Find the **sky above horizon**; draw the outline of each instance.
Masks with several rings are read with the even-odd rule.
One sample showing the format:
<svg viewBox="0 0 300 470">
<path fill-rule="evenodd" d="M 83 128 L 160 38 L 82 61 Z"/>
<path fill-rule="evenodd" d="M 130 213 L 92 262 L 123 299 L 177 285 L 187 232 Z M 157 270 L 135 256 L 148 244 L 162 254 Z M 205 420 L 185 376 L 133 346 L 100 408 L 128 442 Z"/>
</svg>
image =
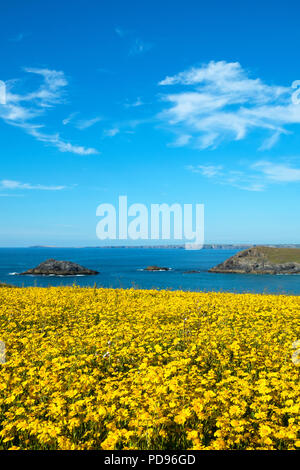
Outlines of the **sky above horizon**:
<svg viewBox="0 0 300 470">
<path fill-rule="evenodd" d="M 295 1 L 241 1 L 154 0 L 150 2 L 113 0 L 109 2 L 88 0 L 64 1 L 13 0 L 1 5 L 0 24 L 1 57 L 0 80 L 6 84 L 6 103 L 0 102 L 1 165 L 0 184 L 1 228 L 0 246 L 56 245 L 61 246 L 96 246 L 128 243 L 99 240 L 96 235 L 96 207 L 107 202 L 118 208 L 118 197 L 126 194 L 129 204 L 205 204 L 205 243 L 300 243 L 300 222 L 298 217 L 300 172 L 300 76 L 299 64 L 300 36 L 299 22 L 300 4 Z M 151 244 L 144 240 L 136 240 L 136 244 Z"/>
</svg>

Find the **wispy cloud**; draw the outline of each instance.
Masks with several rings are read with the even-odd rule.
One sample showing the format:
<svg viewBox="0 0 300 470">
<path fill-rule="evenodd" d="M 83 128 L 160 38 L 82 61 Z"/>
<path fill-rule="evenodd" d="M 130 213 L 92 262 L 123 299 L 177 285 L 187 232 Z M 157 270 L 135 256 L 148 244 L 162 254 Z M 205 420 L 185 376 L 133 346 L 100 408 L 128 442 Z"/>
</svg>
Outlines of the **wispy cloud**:
<svg viewBox="0 0 300 470">
<path fill-rule="evenodd" d="M 171 147 L 181 147 L 187 145 L 190 141 L 192 137 L 191 135 L 187 134 L 182 134 L 178 136 L 176 140 L 168 144 Z"/>
<path fill-rule="evenodd" d="M 120 129 L 116 127 L 110 129 L 104 130 L 104 136 L 107 137 L 113 137 L 118 134 L 120 133 Z"/>
<path fill-rule="evenodd" d="M 62 190 L 66 188 L 66 186 L 47 186 L 38 184 L 34 185 L 29 183 L 22 183 L 18 181 L 12 180 L 1 180 L 0 183 L 0 189 L 11 190 L 36 190 L 55 191 Z"/>
<path fill-rule="evenodd" d="M 293 88 L 266 84 L 260 78 L 251 78 L 249 74 L 238 62 L 230 63 L 224 61 L 216 62 L 212 61 L 207 64 L 192 68 L 173 76 L 168 76 L 158 84 L 162 87 L 175 87 L 175 91 L 171 93 L 164 93 L 161 100 L 167 104 L 158 117 L 169 129 L 192 137 L 188 142 L 182 141 L 182 145 L 190 144 L 196 148 L 216 148 L 223 140 L 242 140 L 253 130 L 263 130 L 268 134 L 261 146 L 261 150 L 268 149 L 275 145 L 281 134 L 289 133 L 288 124 L 300 124 L 300 106 L 292 101 Z"/>
<path fill-rule="evenodd" d="M 17 82 L 14 80 L 7 82 L 6 103 L 0 106 L 0 117 L 8 124 L 21 128 L 26 132 L 38 140 L 54 146 L 61 152 L 69 152 L 81 155 L 88 155 L 100 153 L 95 149 L 73 144 L 64 140 L 58 133 L 52 134 L 48 132 L 43 132 L 40 130 L 45 128 L 44 124 L 38 123 L 33 120 L 45 116 L 47 110 L 59 104 L 63 103 L 65 99 L 65 89 L 68 84 L 66 77 L 62 71 L 51 70 L 44 68 L 30 68 L 28 67 L 24 69 L 27 73 L 34 74 L 42 78 L 42 84 L 35 90 L 21 94 L 14 92 L 14 88 Z M 64 122 L 66 125 L 73 117 L 69 116 Z"/>
<path fill-rule="evenodd" d="M 130 48 L 129 53 L 130 56 L 135 56 L 140 55 L 148 51 L 153 47 L 151 43 L 143 41 L 142 39 L 138 38 L 136 38 Z"/>
<path fill-rule="evenodd" d="M 280 131 L 275 131 L 269 138 L 265 139 L 261 146 L 260 145 L 259 150 L 268 150 L 272 148 L 278 141 L 282 132 Z"/>
<path fill-rule="evenodd" d="M 78 112 L 73 112 L 62 121 L 62 125 L 67 125 L 73 122 L 73 126 L 78 129 L 81 130 L 87 129 L 87 128 L 91 127 L 103 119 L 99 116 L 89 119 L 84 119 L 76 120 L 74 123 L 74 118 L 80 113 Z"/>
<path fill-rule="evenodd" d="M 98 122 L 102 120 L 102 118 L 98 116 L 98 117 L 93 118 L 91 119 L 81 120 L 77 122 L 76 127 L 81 130 L 83 130 L 92 126 Z"/>
<path fill-rule="evenodd" d="M 261 171 L 269 181 L 274 182 L 300 182 L 300 168 L 294 168 L 287 164 L 280 164 L 268 161 L 259 161 L 252 165 L 252 168 Z"/>
<path fill-rule="evenodd" d="M 126 35 L 130 32 L 122 28 L 117 26 L 114 30 L 117 35 L 122 38 L 126 36 Z"/>
<path fill-rule="evenodd" d="M 126 38 L 126 41 L 129 42 L 129 50 L 128 55 L 131 56 L 137 56 L 142 54 L 150 50 L 153 46 L 153 44 L 145 41 L 139 37 L 136 36 L 134 31 L 127 30 L 122 28 L 118 26 L 118 27 L 115 28 L 115 33 L 122 39 Z"/>
<path fill-rule="evenodd" d="M 204 177 L 208 178 L 213 182 L 217 184 L 228 185 L 244 190 L 251 191 L 262 191 L 272 184 L 295 183 L 300 183 L 300 168 L 292 167 L 288 162 L 276 163 L 269 161 L 257 161 L 254 163 L 250 164 L 246 167 L 227 168 L 222 165 L 215 165 L 211 164 L 201 165 L 190 165 L 186 167 L 187 170 L 199 174 Z"/>
<path fill-rule="evenodd" d="M 187 169 L 195 173 L 199 173 L 206 177 L 210 178 L 220 174 L 223 167 L 222 165 L 198 165 L 194 166 L 187 166 Z"/>
<path fill-rule="evenodd" d="M 67 79 L 62 71 L 58 71 L 46 69 L 36 68 L 24 68 L 26 72 L 41 76 L 44 80 L 43 84 L 42 84 L 38 90 L 23 96 L 19 96 L 18 99 L 19 102 L 30 101 L 30 102 L 35 101 L 39 106 L 44 107 L 51 107 L 55 105 L 63 102 L 64 90 L 68 83 Z"/>
<path fill-rule="evenodd" d="M 51 145 L 55 147 L 62 152 L 68 152 L 83 156 L 88 155 L 96 154 L 100 153 L 95 149 L 93 148 L 89 148 L 79 145 L 73 144 L 62 139 L 59 134 L 48 134 L 40 132 L 37 128 L 30 127 L 26 129 L 28 133 L 33 136 L 39 141 L 44 142 Z"/>
<path fill-rule="evenodd" d="M 63 119 L 62 123 L 63 125 L 67 125 L 73 120 L 76 115 L 78 115 L 78 112 L 74 112 L 70 114 L 64 119 Z"/>
<path fill-rule="evenodd" d="M 123 105 L 127 108 L 131 108 L 131 107 L 133 108 L 143 106 L 145 104 L 139 96 L 135 101 L 131 102 L 128 101 Z"/>
</svg>

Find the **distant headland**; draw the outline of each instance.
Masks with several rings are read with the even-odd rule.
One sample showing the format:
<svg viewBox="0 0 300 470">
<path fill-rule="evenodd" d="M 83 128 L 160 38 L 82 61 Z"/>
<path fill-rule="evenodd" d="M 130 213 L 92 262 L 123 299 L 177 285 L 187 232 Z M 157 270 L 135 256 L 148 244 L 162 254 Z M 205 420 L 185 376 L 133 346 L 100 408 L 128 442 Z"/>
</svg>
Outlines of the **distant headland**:
<svg viewBox="0 0 300 470">
<path fill-rule="evenodd" d="M 236 254 L 225 261 L 214 267 L 209 270 L 210 272 L 219 273 L 235 273 L 258 274 L 300 274 L 300 248 L 292 247 L 279 247 L 257 246 L 242 251 Z"/>
<path fill-rule="evenodd" d="M 29 246 L 26 248 L 35 249 L 54 248 L 58 249 L 62 248 L 64 249 L 69 248 L 76 249 L 116 249 L 120 248 L 129 249 L 187 249 L 185 244 L 167 244 L 165 245 L 117 245 L 95 246 L 76 246 L 64 247 L 49 245 L 39 245 Z M 204 244 L 202 249 L 211 249 L 242 250 L 258 246 L 261 245 L 253 244 L 233 244 L 235 243 L 227 244 L 213 244 Z M 267 244 L 266 247 L 283 248 L 300 248 L 300 244 Z"/>
</svg>

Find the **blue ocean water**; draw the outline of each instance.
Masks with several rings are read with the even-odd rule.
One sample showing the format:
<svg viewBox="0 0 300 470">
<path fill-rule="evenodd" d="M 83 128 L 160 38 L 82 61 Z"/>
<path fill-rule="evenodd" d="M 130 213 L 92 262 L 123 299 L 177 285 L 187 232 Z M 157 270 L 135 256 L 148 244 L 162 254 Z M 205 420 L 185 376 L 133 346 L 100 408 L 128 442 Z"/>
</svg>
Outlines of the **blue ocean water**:
<svg viewBox="0 0 300 470">
<path fill-rule="evenodd" d="M 192 250 L 177 249 L 125 248 L 0 248 L 0 281 L 21 286 L 31 286 L 35 285 L 41 287 L 67 285 L 91 286 L 106 287 L 121 288 L 166 289 L 192 291 L 213 291 L 291 294 L 300 295 L 300 275 L 261 275 L 239 274 L 225 274 L 209 273 L 208 269 L 223 261 L 237 252 L 237 250 L 214 249 Z M 36 266 L 49 258 L 76 262 L 86 267 L 101 272 L 95 276 L 83 276 L 69 277 L 20 276 L 16 274 Z M 170 272 L 148 272 L 142 270 L 149 265 L 155 265 L 173 268 Z M 184 273 L 188 270 L 198 270 L 200 273 Z"/>
</svg>

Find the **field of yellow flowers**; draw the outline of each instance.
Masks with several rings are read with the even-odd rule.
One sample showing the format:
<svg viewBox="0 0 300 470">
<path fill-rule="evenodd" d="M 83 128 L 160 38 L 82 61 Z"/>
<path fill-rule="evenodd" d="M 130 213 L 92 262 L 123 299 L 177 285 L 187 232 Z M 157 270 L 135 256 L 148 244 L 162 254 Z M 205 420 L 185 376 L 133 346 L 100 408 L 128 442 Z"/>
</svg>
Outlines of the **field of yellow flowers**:
<svg viewBox="0 0 300 470">
<path fill-rule="evenodd" d="M 5 358 L 0 365 L 0 449 L 170 449 L 296 449 L 300 447 L 300 370 L 297 351 L 292 349 L 300 338 L 300 297 L 287 296 L 215 293 L 195 293 L 176 291 L 136 290 L 81 288 L 75 287 L 0 289 L 0 339 L 5 345 Z"/>
</svg>

